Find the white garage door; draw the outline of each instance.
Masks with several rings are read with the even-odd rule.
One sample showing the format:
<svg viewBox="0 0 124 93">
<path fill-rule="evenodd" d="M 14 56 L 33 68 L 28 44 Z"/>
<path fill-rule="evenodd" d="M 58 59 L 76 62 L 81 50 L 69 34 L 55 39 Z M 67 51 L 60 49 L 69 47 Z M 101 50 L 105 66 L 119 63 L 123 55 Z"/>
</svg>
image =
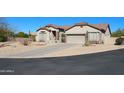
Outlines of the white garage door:
<svg viewBox="0 0 124 93">
<path fill-rule="evenodd" d="M 75 34 L 74 35 L 70 34 L 66 36 L 66 42 L 69 43 L 79 43 L 84 44 L 85 42 L 85 35 Z"/>
</svg>

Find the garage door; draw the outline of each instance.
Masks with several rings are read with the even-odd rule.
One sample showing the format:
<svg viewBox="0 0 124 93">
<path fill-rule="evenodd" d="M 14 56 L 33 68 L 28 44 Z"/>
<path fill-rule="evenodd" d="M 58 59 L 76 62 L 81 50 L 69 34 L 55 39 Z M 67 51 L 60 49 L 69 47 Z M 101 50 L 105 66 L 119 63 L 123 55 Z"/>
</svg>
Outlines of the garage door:
<svg viewBox="0 0 124 93">
<path fill-rule="evenodd" d="M 84 44 L 85 42 L 85 35 L 75 34 L 74 35 L 70 34 L 71 35 L 67 35 L 66 38 L 66 42 L 69 43 L 79 43 Z"/>
<path fill-rule="evenodd" d="M 99 43 L 100 39 L 100 33 L 98 32 L 88 32 L 88 38 L 89 42 L 94 43 Z"/>
</svg>

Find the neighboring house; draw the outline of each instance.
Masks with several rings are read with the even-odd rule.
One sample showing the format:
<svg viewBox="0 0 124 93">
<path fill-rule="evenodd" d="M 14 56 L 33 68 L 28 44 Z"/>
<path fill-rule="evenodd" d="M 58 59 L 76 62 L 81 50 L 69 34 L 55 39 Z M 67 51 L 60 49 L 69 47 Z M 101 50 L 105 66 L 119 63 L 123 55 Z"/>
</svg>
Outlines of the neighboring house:
<svg viewBox="0 0 124 93">
<path fill-rule="evenodd" d="M 110 28 L 108 24 L 89 24 L 85 22 L 81 22 L 79 23 L 78 23 L 72 26 L 60 26 L 52 25 L 48 25 L 37 30 L 36 41 L 40 41 L 48 43 L 60 43 L 65 41 L 65 43 L 74 43 L 85 44 L 87 41 L 92 44 L 99 44 L 104 43 L 110 38 L 111 34 Z"/>
<path fill-rule="evenodd" d="M 36 41 L 40 41 L 48 43 L 57 43 L 62 42 L 62 38 L 64 38 L 62 36 L 64 35 L 64 31 L 69 27 L 65 26 L 58 26 L 50 24 L 51 25 L 48 25 L 37 30 Z"/>
<path fill-rule="evenodd" d="M 67 29 L 65 33 L 66 35 L 66 43 L 76 43 L 85 44 L 87 40 L 89 43 L 95 44 L 93 43 L 98 44 L 105 43 L 107 39 L 109 39 L 111 35 L 111 33 L 110 28 L 108 24 L 90 24 L 83 22 L 79 23 L 78 23 L 74 25 Z"/>
</svg>

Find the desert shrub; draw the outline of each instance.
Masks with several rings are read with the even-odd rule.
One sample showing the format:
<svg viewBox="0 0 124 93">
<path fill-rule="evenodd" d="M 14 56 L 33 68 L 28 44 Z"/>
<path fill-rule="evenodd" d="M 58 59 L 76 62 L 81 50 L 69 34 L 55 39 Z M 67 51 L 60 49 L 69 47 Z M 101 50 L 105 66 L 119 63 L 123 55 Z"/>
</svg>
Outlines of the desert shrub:
<svg viewBox="0 0 124 93">
<path fill-rule="evenodd" d="M 115 40 L 115 45 L 122 45 L 124 42 L 124 38 L 120 37 Z"/>
<path fill-rule="evenodd" d="M 88 41 L 86 41 L 84 45 L 86 46 L 90 46 L 90 42 Z"/>
<path fill-rule="evenodd" d="M 31 39 L 21 38 L 20 37 L 17 41 L 21 43 L 22 45 L 27 46 L 31 44 L 33 40 Z"/>
<path fill-rule="evenodd" d="M 3 42 L 7 41 L 7 37 L 6 37 L 2 35 L 0 35 L 0 42 Z"/>
<path fill-rule="evenodd" d="M 112 37 L 119 37 L 124 36 L 124 29 L 119 29 L 114 32 L 112 32 Z"/>
</svg>

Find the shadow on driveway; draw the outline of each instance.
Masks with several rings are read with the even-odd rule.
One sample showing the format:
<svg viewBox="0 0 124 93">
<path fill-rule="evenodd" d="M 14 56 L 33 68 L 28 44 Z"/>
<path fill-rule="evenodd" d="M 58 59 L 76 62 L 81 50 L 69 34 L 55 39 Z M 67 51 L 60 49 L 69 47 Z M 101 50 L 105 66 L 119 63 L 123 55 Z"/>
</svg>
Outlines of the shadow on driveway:
<svg viewBox="0 0 124 93">
<path fill-rule="evenodd" d="M 84 55 L 70 56 L 66 57 L 42 58 L 30 58 L 24 59 L 19 58 L 21 59 L 7 58 L 1 58 L 0 61 L 0 74 L 3 75 L 124 75 L 124 49 L 118 49 L 120 50 L 115 50 L 106 52 L 89 54 Z"/>
</svg>

